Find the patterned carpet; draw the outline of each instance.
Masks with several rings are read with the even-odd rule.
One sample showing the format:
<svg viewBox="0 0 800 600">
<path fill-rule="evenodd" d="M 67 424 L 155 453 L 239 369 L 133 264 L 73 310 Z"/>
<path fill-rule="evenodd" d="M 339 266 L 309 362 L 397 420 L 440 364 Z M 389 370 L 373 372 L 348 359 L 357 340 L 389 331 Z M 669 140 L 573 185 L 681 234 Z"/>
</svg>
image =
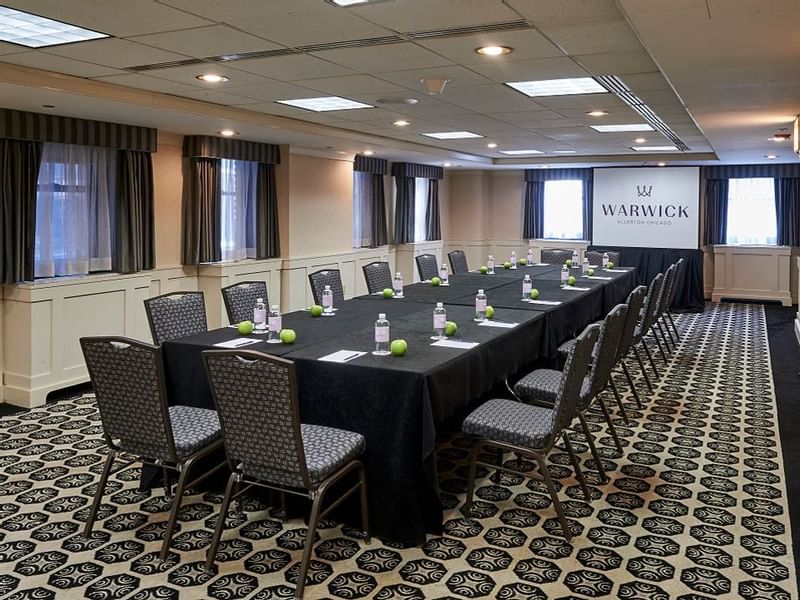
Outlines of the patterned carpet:
<svg viewBox="0 0 800 600">
<path fill-rule="evenodd" d="M 321 531 L 306 598 L 374 598 L 383 600 L 422 598 L 585 598 L 589 597 L 698 600 L 703 598 L 788 599 L 797 597 L 784 479 L 763 307 L 746 304 L 710 304 L 703 314 L 681 316 L 682 345 L 642 411 L 627 403 L 632 426 L 618 425 L 626 447 L 625 457 L 616 457 L 613 444 L 596 418 L 605 466 L 613 481 L 602 487 L 590 476 L 595 501 L 587 505 L 574 481 L 566 454 L 556 449 L 549 460 L 576 537 L 570 545 L 562 539 L 547 493 L 539 482 L 504 475 L 500 486 L 482 471 L 472 521 L 458 511 L 463 498 L 469 440 L 459 437 L 442 441 L 438 453 L 446 509 L 446 534 L 430 538 L 423 547 L 402 548 L 376 540 L 364 545 L 358 532 L 329 521 Z M 291 598 L 304 536 L 302 519 L 283 523 L 258 501 L 249 501 L 231 518 L 220 549 L 219 573 L 211 578 L 200 569 L 221 497 L 210 494 L 187 497 L 170 560 L 161 566 L 156 559 L 168 506 L 160 488 L 151 493 L 137 492 L 138 468 L 123 469 L 112 476 L 93 539 L 85 540 L 79 534 L 101 466 L 103 447 L 94 399 L 89 395 L 0 419 L 0 598 L 27 599 Z M 588 471 L 593 467 L 580 434 L 572 437 Z"/>
</svg>

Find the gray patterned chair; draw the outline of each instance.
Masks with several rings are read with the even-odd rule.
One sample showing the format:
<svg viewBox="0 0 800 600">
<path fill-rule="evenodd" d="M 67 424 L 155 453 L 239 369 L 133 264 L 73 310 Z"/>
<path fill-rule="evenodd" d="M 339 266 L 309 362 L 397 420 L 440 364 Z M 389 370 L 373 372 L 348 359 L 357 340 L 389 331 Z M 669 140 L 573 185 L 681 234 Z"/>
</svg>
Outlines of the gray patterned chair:
<svg viewBox="0 0 800 600">
<path fill-rule="evenodd" d="M 643 306 L 639 322 L 634 331 L 633 344 L 634 350 L 639 344 L 643 348 L 653 371 L 657 379 L 661 377 L 657 367 L 651 351 L 647 343 L 646 336 L 650 334 L 658 311 L 658 304 L 664 281 L 664 274 L 658 273 L 651 282 Z"/>
<path fill-rule="evenodd" d="M 393 280 L 391 270 L 388 262 L 380 262 L 376 261 L 362 267 L 369 294 L 380 292 L 386 288 L 393 289 Z"/>
<path fill-rule="evenodd" d="M 680 336 L 675 323 L 671 310 L 674 303 L 677 291 L 678 280 L 683 272 L 685 263 L 684 259 L 680 258 L 677 262 L 675 276 L 669 295 L 669 300 L 664 313 L 666 318 L 665 325 L 668 323 L 675 335 L 676 342 L 680 340 Z"/>
<path fill-rule="evenodd" d="M 163 342 L 208 331 L 203 292 L 175 292 L 144 300 L 145 308 L 153 340 L 155 344 L 160 346 Z"/>
<path fill-rule="evenodd" d="M 586 500 L 590 502 L 591 496 L 569 439 L 565 431 L 572 421 L 590 359 L 592 350 L 598 337 L 599 326 L 591 325 L 581 333 L 567 359 L 564 371 L 560 374 L 554 393 L 554 405 L 550 407 L 535 406 L 508 399 L 491 399 L 467 416 L 462 425 L 463 432 L 478 438 L 471 451 L 466 499 L 463 511 L 469 517 L 474 492 L 477 464 L 502 471 L 508 471 L 519 475 L 530 476 L 505 466 L 481 462 L 477 459 L 481 450 L 487 448 L 515 452 L 522 457 L 531 457 L 537 463 L 539 473 L 544 480 L 553 503 L 565 538 L 570 541 L 572 535 L 563 509 L 545 463 L 546 456 L 561 435 Z"/>
<path fill-rule="evenodd" d="M 627 304 L 619 304 L 610 311 L 604 320 L 593 352 L 595 359 L 582 385 L 577 407 L 580 421 L 602 480 L 607 480 L 603 467 L 584 416 L 595 400 L 600 407 L 619 454 L 623 455 L 623 449 L 610 414 L 602 398 L 602 393 L 609 384 L 628 310 Z M 558 386 L 562 375 L 561 371 L 549 369 L 539 369 L 527 375 L 518 381 L 513 390 L 517 397 L 528 403 L 551 406 L 556 402 Z M 625 423 L 629 422 L 623 406 L 618 400 L 620 411 Z"/>
<path fill-rule="evenodd" d="M 262 298 L 266 306 L 269 306 L 268 293 L 266 283 L 262 281 L 245 281 L 222 288 L 221 291 L 228 318 L 230 324 L 237 324 L 243 321 L 252 320 L 254 315 L 253 311 L 258 298 Z"/>
<path fill-rule="evenodd" d="M 675 292 L 675 288 L 679 266 L 677 262 L 669 266 L 665 274 L 665 278 L 655 320 L 655 325 L 657 330 L 660 334 L 666 348 L 671 352 L 670 344 L 677 348 L 677 339 L 673 339 L 673 332 L 670 328 L 667 318 L 671 304 L 674 300 Z"/>
<path fill-rule="evenodd" d="M 602 266 L 603 252 L 595 251 L 587 251 L 583 254 L 588 260 L 590 265 Z M 615 266 L 619 266 L 620 252 L 616 251 L 609 251 L 607 252 L 610 262 L 614 263 Z"/>
<path fill-rule="evenodd" d="M 561 265 L 565 263 L 565 261 L 572 258 L 572 250 L 554 249 L 542 249 L 540 261 L 542 263 L 556 265 Z"/>
<path fill-rule="evenodd" d="M 422 254 L 415 257 L 418 273 L 421 281 L 429 281 L 435 277 L 439 277 L 439 271 L 438 262 L 436 256 L 431 254 Z"/>
<path fill-rule="evenodd" d="M 462 273 L 467 273 L 469 269 L 465 253 L 461 250 L 456 250 L 448 253 L 448 256 L 451 267 L 451 272 L 455 274 Z"/>
<path fill-rule="evenodd" d="M 317 425 L 301 424 L 294 362 L 257 352 L 209 350 L 203 352 L 206 370 L 223 429 L 225 448 L 231 472 L 207 557 L 206 568 L 212 570 L 231 500 L 247 492 L 253 485 L 311 498 L 312 504 L 295 597 L 302 598 L 313 544 L 318 523 L 347 496 L 360 491 L 363 528 L 369 541 L 366 482 L 363 465 L 359 458 L 365 447 L 365 438 L 359 433 Z M 334 484 L 354 474 L 358 480 L 340 494 L 339 498 L 323 510 L 322 504 Z"/>
<path fill-rule="evenodd" d="M 225 462 L 220 462 L 191 481 L 188 477 L 196 463 L 222 447 L 220 423 L 215 410 L 184 406 L 168 406 L 165 390 L 164 373 L 160 348 L 123 337 L 83 337 L 80 342 L 96 398 L 108 451 L 97 489 L 84 530 L 84 536 L 89 538 L 105 491 L 106 484 L 116 459 L 130 457 L 139 462 L 163 468 L 165 493 L 169 489 L 168 470 L 175 470 L 179 474 L 160 554 L 162 562 L 167 557 L 183 496 L 185 490 L 196 485 L 224 466 Z"/>
<path fill-rule="evenodd" d="M 329 285 L 333 295 L 334 307 L 340 307 L 344 302 L 344 294 L 340 271 L 337 269 L 328 269 L 314 272 L 308 276 L 315 304 L 322 305 L 322 294 L 326 285 Z"/>
</svg>

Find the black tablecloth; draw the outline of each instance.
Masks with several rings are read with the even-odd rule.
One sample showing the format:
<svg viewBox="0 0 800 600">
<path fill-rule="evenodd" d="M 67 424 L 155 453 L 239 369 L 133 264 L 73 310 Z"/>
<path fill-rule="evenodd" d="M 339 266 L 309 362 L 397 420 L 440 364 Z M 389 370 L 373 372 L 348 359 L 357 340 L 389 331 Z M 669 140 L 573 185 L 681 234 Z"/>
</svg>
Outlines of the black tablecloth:
<svg viewBox="0 0 800 600">
<path fill-rule="evenodd" d="M 684 267 L 681 274 L 676 283 L 676 292 L 673 308 L 680 310 L 687 310 L 702 312 L 704 308 L 703 257 L 702 249 L 675 249 L 620 247 L 592 247 L 588 249 L 601 252 L 610 251 L 620 251 L 620 266 L 636 267 L 638 284 L 648 285 L 659 272 L 664 273 L 670 264 L 677 262 L 679 258 L 684 258 Z"/>
</svg>

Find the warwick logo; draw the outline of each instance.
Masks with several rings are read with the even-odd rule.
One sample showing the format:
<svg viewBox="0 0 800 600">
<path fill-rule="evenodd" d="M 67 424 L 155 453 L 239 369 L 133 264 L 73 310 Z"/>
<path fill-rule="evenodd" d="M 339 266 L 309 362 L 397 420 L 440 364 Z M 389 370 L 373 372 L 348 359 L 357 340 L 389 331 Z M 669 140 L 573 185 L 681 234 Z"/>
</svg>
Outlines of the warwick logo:
<svg viewBox="0 0 800 600">
<path fill-rule="evenodd" d="M 636 188 L 638 197 L 651 197 L 652 193 L 653 186 L 638 186 L 637 184 Z"/>
</svg>

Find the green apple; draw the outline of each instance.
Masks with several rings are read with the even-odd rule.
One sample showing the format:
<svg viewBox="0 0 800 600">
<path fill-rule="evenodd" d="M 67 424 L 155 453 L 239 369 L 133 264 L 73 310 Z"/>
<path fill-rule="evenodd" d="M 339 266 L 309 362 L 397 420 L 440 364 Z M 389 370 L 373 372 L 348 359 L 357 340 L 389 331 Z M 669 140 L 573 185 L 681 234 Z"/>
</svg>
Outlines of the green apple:
<svg viewBox="0 0 800 600">
<path fill-rule="evenodd" d="M 567 259 L 565 262 L 566 266 L 569 268 L 571 268 L 573 266 L 573 262 L 571 259 Z"/>
<path fill-rule="evenodd" d="M 494 308 L 491 306 L 487 306 L 485 311 L 485 315 L 487 319 L 492 319 L 495 313 Z"/>
<path fill-rule="evenodd" d="M 567 284 L 570 286 L 574 286 L 576 282 L 576 278 L 573 276 L 569 276 L 567 280 Z"/>
<path fill-rule="evenodd" d="M 488 272 L 488 267 L 484 265 L 482 266 L 481 266 L 479 270 L 481 274 L 487 274 Z"/>
<path fill-rule="evenodd" d="M 445 330 L 445 335 L 449 337 L 455 335 L 457 331 L 457 325 L 455 322 L 451 321 L 447 321 L 446 323 Z"/>
<path fill-rule="evenodd" d="M 310 313 L 312 317 L 320 317 L 323 313 L 323 307 L 319 305 L 313 305 L 310 309 Z"/>
<path fill-rule="evenodd" d="M 389 288 L 385 288 L 382 293 L 384 298 L 388 299 L 393 297 L 394 293 L 393 289 Z"/>
<path fill-rule="evenodd" d="M 503 265 L 504 269 L 511 269 L 512 265 L 513 264 L 509 261 L 506 261 Z"/>
<path fill-rule="evenodd" d="M 538 289 L 534 288 L 532 288 L 530 294 L 530 298 L 534 300 L 538 298 L 540 294 Z"/>
<path fill-rule="evenodd" d="M 435 287 L 438 286 L 440 286 L 441 282 L 441 279 L 438 277 L 433 277 L 431 280 L 431 285 Z"/>
<path fill-rule="evenodd" d="M 292 329 L 282 329 L 280 333 L 280 340 L 285 344 L 291 344 L 295 342 L 296 338 L 296 332 Z"/>
<path fill-rule="evenodd" d="M 522 266 L 526 266 L 528 263 L 527 258 L 522 258 L 520 259 L 519 260 L 519 264 Z"/>
<path fill-rule="evenodd" d="M 594 269 L 590 268 L 587 271 L 587 275 L 591 277 L 592 276 L 594 275 Z"/>
<path fill-rule="evenodd" d="M 407 353 L 408 346 L 406 341 L 402 339 L 396 339 L 391 342 L 390 347 L 390 351 L 392 355 L 397 356 L 403 356 Z"/>
<path fill-rule="evenodd" d="M 251 321 L 247 320 L 239 323 L 237 327 L 238 332 L 242 335 L 249 335 L 254 330 L 254 325 Z"/>
<path fill-rule="evenodd" d="M 608 262 L 607 267 L 607 269 L 613 269 L 614 267 L 614 263 L 612 262 Z"/>
</svg>

